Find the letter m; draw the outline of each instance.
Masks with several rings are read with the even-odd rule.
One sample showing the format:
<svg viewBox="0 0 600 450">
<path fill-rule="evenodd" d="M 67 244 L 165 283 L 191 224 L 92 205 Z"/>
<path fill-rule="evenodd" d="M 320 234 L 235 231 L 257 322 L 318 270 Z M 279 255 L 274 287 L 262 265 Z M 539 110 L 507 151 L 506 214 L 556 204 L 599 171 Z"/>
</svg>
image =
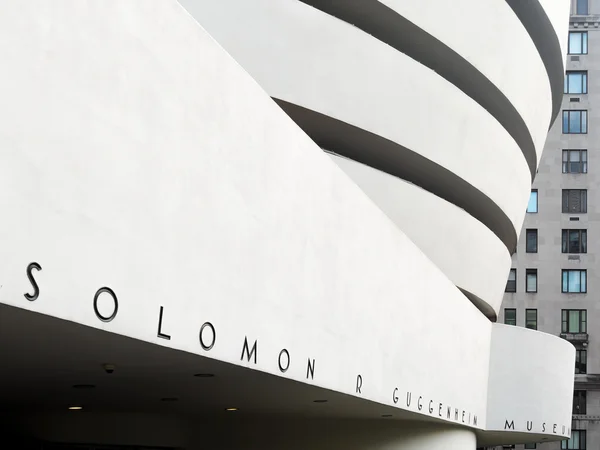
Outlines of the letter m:
<svg viewBox="0 0 600 450">
<path fill-rule="evenodd" d="M 256 365 L 257 361 L 257 343 L 256 339 L 251 350 L 249 350 L 248 341 L 247 342 L 247 337 L 245 337 L 241 358 L 243 361 L 244 357 L 245 354 L 248 361 L 249 363 L 253 355 L 254 357 L 254 362 Z"/>
<path fill-rule="evenodd" d="M 508 421 L 509 420 L 505 420 L 505 424 L 504 429 L 513 429 L 514 431 L 514 420 L 510 422 L 510 425 Z"/>
</svg>

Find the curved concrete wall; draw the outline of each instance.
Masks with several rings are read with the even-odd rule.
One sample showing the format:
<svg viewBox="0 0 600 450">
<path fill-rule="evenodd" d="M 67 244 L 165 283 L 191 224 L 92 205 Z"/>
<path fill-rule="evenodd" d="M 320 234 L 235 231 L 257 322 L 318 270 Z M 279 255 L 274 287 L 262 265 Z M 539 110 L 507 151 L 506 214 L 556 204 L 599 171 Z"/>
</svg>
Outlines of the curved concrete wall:
<svg viewBox="0 0 600 450">
<path fill-rule="evenodd" d="M 429 0 L 414 2 L 408 2 L 401 0 L 380 0 L 395 11 L 444 43 L 468 61 L 490 80 L 512 103 L 527 125 L 535 146 L 538 164 L 541 156 L 552 112 L 552 98 L 548 76 L 539 54 L 527 31 L 505 0 L 482 1 L 478 0 L 464 0 L 449 2 L 445 0 Z M 457 28 L 465 32 L 456 33 Z"/>
<path fill-rule="evenodd" d="M 455 287 L 461 275 L 430 248 L 426 255 L 412 239 L 274 103 L 242 56 L 230 55 L 174 0 L 149 5 L 133 0 L 115 2 L 37 1 L 0 3 L 0 55 L 5 67 L 0 73 L 0 191 L 1 303 L 268 374 L 293 385 L 303 383 L 341 393 L 365 407 L 375 405 L 393 409 L 395 420 L 409 419 L 431 422 L 437 431 L 453 425 L 456 448 L 473 447 L 505 415 L 520 421 L 520 412 L 495 397 L 505 386 L 488 373 L 497 369 L 503 345 L 521 345 L 517 338 L 496 341 L 494 325 Z M 371 143 L 383 134 L 388 141 L 407 139 L 406 146 L 394 143 L 403 156 L 420 152 L 423 160 L 434 161 L 420 176 L 447 173 L 448 189 L 464 177 L 469 189 L 485 192 L 491 203 L 500 205 L 514 230 L 519 227 L 529 190 L 527 164 L 513 140 L 484 109 L 431 71 L 346 24 L 298 2 L 253 2 L 271 11 L 293 12 L 289 22 L 274 23 L 269 14 L 243 16 L 245 20 L 300 39 L 305 17 L 314 18 L 313 31 L 302 38 L 325 37 L 326 27 L 348 39 L 333 40 L 354 53 L 314 51 L 323 77 L 299 76 L 280 70 L 280 77 L 313 84 L 312 89 L 282 82 L 280 96 L 317 108 L 319 115 L 369 129 Z M 573 390 L 562 367 L 558 375 L 548 373 L 540 386 L 559 385 L 545 409 L 523 409 L 537 422 L 564 418 Z M 494 264 L 501 265 L 498 245 L 476 220 L 435 198 L 436 191 L 422 196 L 424 205 L 437 203 L 448 212 L 447 230 L 463 222 L 488 248 Z M 396 91 L 392 77 L 410 87 L 427 87 L 420 113 L 450 122 L 439 128 L 426 127 L 420 116 L 403 113 L 387 97 L 405 106 L 411 89 Z M 572 375 L 573 351 L 555 338 L 520 333 L 524 351 L 544 348 L 545 356 L 557 351 Z M 509 397 L 538 401 L 541 392 L 511 378 Z M 296 41 L 272 38 L 271 56 L 290 54 Z M 94 297 L 100 287 L 110 287 L 118 298 L 118 311 L 104 293 L 95 312 Z M 200 330 L 209 321 L 217 332 L 212 346 L 202 346 Z M 441 434 L 414 436 L 419 447 L 443 445 Z M 520 440 L 519 430 L 502 430 L 501 442 Z M 568 436 L 568 430 L 544 430 L 545 438 L 558 439 Z M 286 371 L 277 362 L 283 348 L 292 356 Z M 490 301 L 484 287 L 465 278 L 464 283 Z M 351 88 L 371 91 L 369 96 L 344 98 Z M 248 53 L 256 57 L 254 35 L 247 38 Z M 32 299 L 23 295 L 32 290 L 34 278 L 40 296 Z M 28 277 L 26 268 L 34 261 L 42 268 Z M 201 16 L 207 25 L 222 23 L 208 15 Z M 382 71 L 364 71 L 365 60 Z M 411 448 L 409 432 L 399 448 Z M 477 275 L 474 266 L 465 265 L 465 274 Z M 433 99 L 434 92 L 455 108 Z M 315 76 L 317 69 L 296 65 Z M 359 102 L 376 108 L 365 113 Z"/>
<path fill-rule="evenodd" d="M 396 152 L 411 151 L 462 178 L 473 189 L 480 191 L 499 207 L 512 224 L 511 238 L 504 241 L 511 252 L 516 241 L 516 232 L 521 226 L 531 178 L 521 151 L 507 132 L 487 111 L 442 77 L 409 57 L 351 25 L 300 2 L 294 1 L 285 2 L 232 0 L 217 2 L 206 0 L 184 0 L 183 4 L 262 86 L 271 96 L 345 122 L 398 144 Z M 438 174 L 440 186 L 433 192 L 438 196 L 456 186 L 450 183 L 443 185 L 444 177 Z M 404 177 L 410 175 L 401 161 L 395 167 L 382 167 Z M 463 207 L 475 215 L 486 206 L 474 202 Z M 496 219 L 484 214 L 482 220 L 491 225 Z M 366 159 L 373 149 L 363 148 Z M 514 181 L 505 184 L 507 177 Z"/>
<path fill-rule="evenodd" d="M 471 300 L 488 316 L 495 320 L 501 304 L 508 271 L 511 263 L 510 255 L 500 240 L 486 227 L 463 210 L 416 186 L 377 170 L 343 157 L 332 155 L 333 159 L 418 247 L 461 289 L 472 295 Z"/>
<path fill-rule="evenodd" d="M 520 327 L 494 324 L 492 330 L 490 369 L 490 381 L 488 395 L 488 417 L 487 428 L 488 432 L 512 430 L 529 434 L 528 438 L 529 442 L 540 442 L 545 438 L 544 434 L 560 435 L 571 430 L 572 399 L 566 396 L 556 395 L 557 392 L 572 392 L 574 387 L 573 370 L 575 364 L 574 351 L 572 344 L 558 337 Z M 519 396 L 514 397 L 508 393 L 519 391 Z"/>
</svg>

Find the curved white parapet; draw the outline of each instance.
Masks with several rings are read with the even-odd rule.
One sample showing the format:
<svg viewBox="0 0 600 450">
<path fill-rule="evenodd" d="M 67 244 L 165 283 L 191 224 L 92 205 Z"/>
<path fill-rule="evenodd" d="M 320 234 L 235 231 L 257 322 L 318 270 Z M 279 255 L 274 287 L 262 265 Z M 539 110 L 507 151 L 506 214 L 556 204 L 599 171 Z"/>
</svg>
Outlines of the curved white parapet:
<svg viewBox="0 0 600 450">
<path fill-rule="evenodd" d="M 547 439 L 548 434 L 567 438 L 570 434 L 574 381 L 573 374 L 575 365 L 574 348 L 572 344 L 558 337 L 520 327 L 493 324 L 492 331 L 488 400 L 487 431 L 490 435 L 486 440 L 498 444 L 499 432 L 512 431 L 519 433 L 527 433 L 527 437 L 518 442 L 539 442 Z"/>
<path fill-rule="evenodd" d="M 541 157 L 552 113 L 552 98 L 548 75 L 538 52 L 527 31 L 505 0 L 461 0 L 457 1 L 437 0 L 406 1 L 401 0 L 379 0 L 425 31 L 441 41 L 469 62 L 491 81 L 512 103 L 527 125 L 535 146 L 538 164 Z M 562 7 L 563 18 L 567 18 L 566 6 Z M 466 31 L 457 33 L 457 29 Z"/>
<path fill-rule="evenodd" d="M 446 275 L 458 287 L 470 294 L 471 300 L 488 316 L 495 319 L 499 311 L 511 259 L 506 247 L 490 230 L 463 210 L 428 192 L 412 184 L 367 166 L 337 155 L 332 155 L 333 159 L 390 218 Z"/>
<path fill-rule="evenodd" d="M 520 149 L 504 128 L 484 109 L 455 86 L 433 71 L 356 27 L 298 1 L 276 2 L 269 0 L 225 0 L 217 2 L 209 0 L 185 0 L 181 2 L 199 22 L 259 83 L 271 96 L 339 120 L 398 144 L 397 153 L 410 150 L 464 180 L 472 190 L 478 190 L 499 207 L 510 221 L 515 232 L 521 228 L 531 180 L 528 167 Z M 400 158 L 398 162 L 381 163 L 379 168 L 395 172 L 404 179 L 420 169 L 407 171 Z M 473 202 L 464 208 L 474 215 L 484 206 L 480 203 Z M 542 126 L 546 127 L 550 107 L 538 102 L 545 111 Z M 454 187 L 449 184 L 434 191 L 440 196 Z M 495 220 L 482 214 L 484 223 L 492 228 Z M 374 148 L 365 146 L 363 153 L 367 159 Z M 514 237 L 506 245 L 512 252 Z M 445 177 L 438 174 L 439 184 Z"/>
</svg>

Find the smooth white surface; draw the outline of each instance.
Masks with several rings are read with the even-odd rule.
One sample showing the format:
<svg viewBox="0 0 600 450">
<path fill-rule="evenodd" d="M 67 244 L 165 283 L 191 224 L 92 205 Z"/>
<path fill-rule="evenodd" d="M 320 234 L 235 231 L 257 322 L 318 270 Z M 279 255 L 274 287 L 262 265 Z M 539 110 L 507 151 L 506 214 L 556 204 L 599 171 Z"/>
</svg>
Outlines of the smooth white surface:
<svg viewBox="0 0 600 450">
<path fill-rule="evenodd" d="M 485 422 L 490 323 L 427 258 L 289 118 L 220 46 L 174 1 L 143 6 L 138 1 L 45 3 L 35 2 L 2 4 L 0 11 L 0 56 L 7 67 L 0 75 L 0 124 L 0 207 L 4 212 L 0 227 L 2 242 L 0 301 L 75 322 L 355 395 L 357 373 L 365 380 L 361 397 L 384 404 L 405 408 L 406 390 L 416 395 L 409 408 L 416 417 L 438 415 L 437 402 L 478 415 L 478 428 Z M 95 291 L 109 285 L 119 298 L 119 313 L 113 322 L 99 322 L 91 305 Z M 218 340 L 211 352 L 204 352 L 198 342 L 199 327 L 210 320 L 217 330 Z M 32 290 L 24 269 L 34 260 L 44 268 L 34 274 L 42 291 L 38 300 L 30 303 L 22 295 Z M 257 364 L 240 359 L 244 338 L 258 341 Z M 278 370 L 277 357 L 283 347 L 289 350 L 293 362 L 285 375 Z M 159 307 L 164 306 L 162 328 L 172 339 L 157 338 Z M 308 358 L 316 362 L 314 379 L 306 379 Z M 423 396 L 422 409 L 418 410 L 416 396 Z"/>
<path fill-rule="evenodd" d="M 560 44 L 563 56 L 562 60 L 564 66 L 566 61 L 566 56 L 568 52 L 568 37 L 569 25 L 568 12 L 570 8 L 570 0 L 537 0 L 544 9 L 551 23 L 554 28 Z"/>
<path fill-rule="evenodd" d="M 436 419 L 484 430 L 488 405 L 488 374 L 505 355 L 490 356 L 491 323 L 460 293 L 453 284 L 369 198 L 297 127 L 239 65 L 175 1 L 147 2 L 64 1 L 51 3 L 40 1 L 0 3 L 0 56 L 5 67 L 0 73 L 0 204 L 1 212 L 0 302 L 112 332 L 356 396 L 356 374 L 363 375 L 362 399 L 409 410 L 413 419 Z M 112 287 L 119 299 L 119 311 L 113 322 L 99 322 L 91 305 L 95 291 L 102 286 Z M 218 340 L 210 353 L 201 349 L 197 335 L 205 320 L 214 323 Z M 37 300 L 29 303 L 22 294 L 33 290 L 24 270 L 34 260 L 43 268 L 33 274 L 42 292 Z M 573 386 L 562 385 L 555 391 L 557 416 L 564 417 Z M 506 158 L 506 173 L 499 167 L 509 199 L 518 188 L 511 177 L 513 166 L 526 166 Z M 258 342 L 257 364 L 239 359 L 244 339 Z M 292 363 L 284 375 L 278 370 L 277 357 L 282 348 L 289 349 Z M 447 406 L 469 412 L 467 420 L 446 419 L 442 412 Z M 474 446 L 471 430 L 456 430 L 457 444 Z M 413 442 L 435 448 L 445 442 L 440 434 L 436 444 L 430 436 Z M 509 396 L 526 401 L 530 392 L 515 385 Z M 465 122 L 457 132 L 482 132 L 481 128 Z M 307 360 L 315 360 L 315 377 L 307 379 Z M 548 353 L 563 345 L 552 339 L 543 344 Z M 404 117 L 415 129 L 423 125 L 412 116 Z M 410 408 L 403 402 L 409 390 L 414 396 Z M 380 448 L 412 448 L 387 442 Z M 447 146 L 460 161 L 460 147 Z M 158 328 L 158 313 L 164 307 L 162 328 Z M 161 331 L 171 336 L 170 341 L 156 336 Z"/>
<path fill-rule="evenodd" d="M 505 430 L 506 422 L 514 420 L 514 430 L 522 432 L 541 434 L 544 426 L 547 434 L 564 434 L 563 426 L 569 428 L 571 424 L 572 396 L 574 381 L 575 354 L 573 345 L 558 337 L 520 327 L 493 323 L 490 365 L 490 381 L 488 395 L 488 430 Z"/>
<path fill-rule="evenodd" d="M 440 0 L 423 0 L 415 1 L 393 0 L 379 0 L 447 45 L 472 64 L 503 92 L 520 114 L 527 125 L 535 145 L 538 164 L 542 154 L 552 110 L 550 86 L 545 68 L 540 56 L 527 31 L 508 4 L 503 0 L 460 0 L 456 1 Z M 562 7 L 563 18 L 568 14 L 567 7 Z"/>
<path fill-rule="evenodd" d="M 246 0 L 182 0 L 181 2 L 199 22 L 259 83 L 270 95 L 335 118 L 386 138 L 428 158 L 459 176 L 492 199 L 511 220 L 517 233 L 521 227 L 531 181 L 531 176 L 522 152 L 507 132 L 487 111 L 442 77 L 409 57 L 351 25 L 298 1 Z"/>
<path fill-rule="evenodd" d="M 370 167 L 336 155 L 330 156 L 418 247 L 459 287 L 475 295 L 484 301 L 498 314 L 511 260 L 509 253 L 503 243 L 487 227 L 460 208 L 414 185 Z"/>
</svg>

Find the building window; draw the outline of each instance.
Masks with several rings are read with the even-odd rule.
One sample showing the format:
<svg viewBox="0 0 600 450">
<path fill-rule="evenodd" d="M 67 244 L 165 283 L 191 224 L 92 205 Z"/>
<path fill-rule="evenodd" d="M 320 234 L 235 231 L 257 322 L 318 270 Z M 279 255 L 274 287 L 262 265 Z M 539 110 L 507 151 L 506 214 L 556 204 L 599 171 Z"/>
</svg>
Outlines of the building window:
<svg viewBox="0 0 600 450">
<path fill-rule="evenodd" d="M 534 330 L 537 330 L 537 309 L 526 309 L 526 328 Z"/>
<path fill-rule="evenodd" d="M 587 350 L 580 349 L 576 349 L 576 353 L 575 372 L 577 374 L 586 374 L 587 372 Z"/>
<path fill-rule="evenodd" d="M 586 415 L 586 390 L 575 390 L 573 400 L 573 414 L 578 415 Z"/>
<path fill-rule="evenodd" d="M 586 450 L 586 430 L 571 430 L 571 439 L 561 441 L 561 450 Z"/>
<path fill-rule="evenodd" d="M 508 325 L 512 325 L 516 326 L 516 309 L 512 308 L 505 308 L 504 311 L 504 323 Z"/>
<path fill-rule="evenodd" d="M 587 94 L 587 77 L 588 75 L 587 71 L 567 71 L 564 81 L 564 94 Z"/>
<path fill-rule="evenodd" d="M 587 150 L 563 150 L 562 161 L 562 173 L 587 173 L 588 169 L 587 158 Z"/>
<path fill-rule="evenodd" d="M 536 449 L 537 447 L 536 448 L 536 443 L 528 443 L 530 444 L 525 444 L 524 449 Z"/>
<path fill-rule="evenodd" d="M 587 253 L 587 230 L 573 229 L 562 229 L 562 253 Z"/>
<path fill-rule="evenodd" d="M 562 270 L 562 293 L 587 293 L 587 270 Z"/>
<path fill-rule="evenodd" d="M 537 291 L 537 269 L 526 269 L 526 287 L 525 291 L 529 293 L 536 293 Z"/>
<path fill-rule="evenodd" d="M 587 333 L 587 310 L 568 310 L 562 309 L 562 318 L 561 333 Z"/>
<path fill-rule="evenodd" d="M 526 252 L 529 253 L 537 253 L 538 243 L 538 230 L 536 229 L 527 229 L 526 232 Z"/>
<path fill-rule="evenodd" d="M 577 15 L 588 15 L 588 0 L 575 0 L 576 4 L 576 8 L 575 13 Z"/>
<path fill-rule="evenodd" d="M 587 133 L 587 110 L 563 110 L 563 134 L 583 134 Z"/>
<path fill-rule="evenodd" d="M 510 270 L 505 291 L 506 292 L 512 293 L 516 292 L 516 269 L 510 269 Z"/>
<path fill-rule="evenodd" d="M 583 32 L 577 31 L 569 32 L 568 51 L 569 54 L 577 55 L 586 54 L 588 53 L 588 35 L 587 31 Z"/>
<path fill-rule="evenodd" d="M 530 197 L 529 202 L 527 208 L 527 213 L 537 213 L 538 211 L 538 191 L 536 190 L 532 190 L 530 194 Z"/>
<path fill-rule="evenodd" d="M 562 270 L 562 293 L 587 293 L 587 270 Z"/>
<path fill-rule="evenodd" d="M 581 189 L 562 189 L 562 213 L 587 213 L 587 190 Z"/>
</svg>

